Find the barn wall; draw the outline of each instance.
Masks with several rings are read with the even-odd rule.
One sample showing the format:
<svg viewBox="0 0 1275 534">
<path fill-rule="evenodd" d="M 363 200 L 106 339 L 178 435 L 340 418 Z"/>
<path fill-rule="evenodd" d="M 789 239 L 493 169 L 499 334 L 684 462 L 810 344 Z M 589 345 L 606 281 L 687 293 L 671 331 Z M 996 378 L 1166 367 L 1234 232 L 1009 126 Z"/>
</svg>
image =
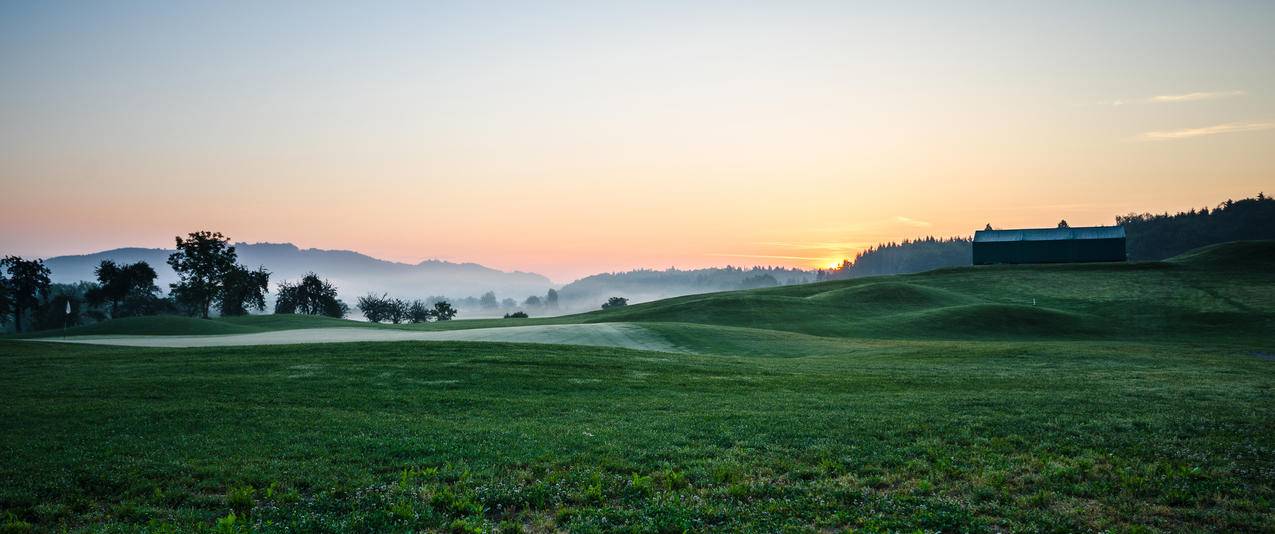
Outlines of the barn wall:
<svg viewBox="0 0 1275 534">
<path fill-rule="evenodd" d="M 1102 262 L 1117 262 L 1126 260 L 1125 239 L 1060 240 L 1054 241 L 1009 241 L 977 242 L 973 243 L 973 261 L 975 265 L 992 264 Z"/>
</svg>

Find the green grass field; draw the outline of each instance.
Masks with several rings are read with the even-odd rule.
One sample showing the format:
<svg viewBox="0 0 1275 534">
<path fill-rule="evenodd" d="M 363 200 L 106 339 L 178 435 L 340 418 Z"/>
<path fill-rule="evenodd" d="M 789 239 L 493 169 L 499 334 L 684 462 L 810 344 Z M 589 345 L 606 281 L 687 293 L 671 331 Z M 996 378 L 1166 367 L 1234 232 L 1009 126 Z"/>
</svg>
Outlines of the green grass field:
<svg viewBox="0 0 1275 534">
<path fill-rule="evenodd" d="M 987 267 L 684 297 L 595 313 L 547 319 L 462 321 L 400 328 L 444 329 L 591 322 L 637 322 L 688 354 L 591 347 L 463 342 L 354 343 L 187 349 L 129 348 L 0 340 L 0 529 L 142 531 L 367 531 L 635 532 L 732 531 L 1275 531 L 1275 243 L 1220 245 L 1166 262 L 1144 264 Z M 84 326 L 77 334 L 217 334 L 342 325 L 349 321 L 267 316 L 222 320 L 146 318 Z"/>
</svg>

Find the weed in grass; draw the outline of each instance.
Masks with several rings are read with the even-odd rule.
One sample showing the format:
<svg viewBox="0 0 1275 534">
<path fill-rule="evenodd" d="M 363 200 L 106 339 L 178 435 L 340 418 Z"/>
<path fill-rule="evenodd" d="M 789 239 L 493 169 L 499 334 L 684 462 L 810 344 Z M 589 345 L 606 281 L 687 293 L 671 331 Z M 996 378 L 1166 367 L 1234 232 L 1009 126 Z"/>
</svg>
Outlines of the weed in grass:
<svg viewBox="0 0 1275 534">
<path fill-rule="evenodd" d="M 522 523 L 511 521 L 501 521 L 495 531 L 500 534 L 523 534 L 527 530 Z"/>
<path fill-rule="evenodd" d="M 251 511 L 254 505 L 254 499 L 256 492 L 255 488 L 250 485 L 241 485 L 237 486 L 232 486 L 227 490 L 226 497 L 226 502 L 232 511 L 240 516 L 247 516 Z"/>
<path fill-rule="evenodd" d="M 653 493 L 654 489 L 652 476 L 644 476 L 637 473 L 632 473 L 629 483 L 629 487 L 633 494 L 640 496 L 647 496 Z"/>
<path fill-rule="evenodd" d="M 6 513 L 2 523 L 0 521 L 0 534 L 25 534 L 33 531 L 33 525 L 26 521 L 20 519 L 12 513 Z"/>
<path fill-rule="evenodd" d="M 177 527 L 169 522 L 157 519 L 150 519 L 145 525 L 145 532 L 148 534 L 177 534 L 179 531 Z"/>
<path fill-rule="evenodd" d="M 237 534 L 249 531 L 249 526 L 242 521 L 234 512 L 230 513 L 216 520 L 214 526 L 213 531 L 217 534 Z"/>
<path fill-rule="evenodd" d="M 674 491 L 686 488 L 690 485 L 685 473 L 675 470 L 669 469 L 661 472 L 661 478 L 663 483 L 663 487 L 668 490 Z"/>
</svg>

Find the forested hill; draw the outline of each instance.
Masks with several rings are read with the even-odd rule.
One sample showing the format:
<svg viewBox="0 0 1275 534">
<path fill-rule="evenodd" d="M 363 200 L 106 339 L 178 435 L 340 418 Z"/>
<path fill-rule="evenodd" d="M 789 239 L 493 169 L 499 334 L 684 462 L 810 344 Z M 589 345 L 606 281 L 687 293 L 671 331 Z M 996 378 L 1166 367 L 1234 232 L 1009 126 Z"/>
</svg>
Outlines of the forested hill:
<svg viewBox="0 0 1275 534">
<path fill-rule="evenodd" d="M 885 243 L 870 248 L 857 254 L 853 260 L 846 260 L 839 269 L 820 272 L 820 279 L 832 279 L 919 272 L 945 267 L 960 265 L 969 265 L 972 261 L 971 240 L 962 237 L 939 239 L 931 236 L 897 243 Z"/>
<path fill-rule="evenodd" d="M 1126 227 L 1127 237 L 1127 249 L 1130 260 L 1156 260 L 1165 259 L 1206 245 L 1229 241 L 1275 239 L 1275 200 L 1260 193 L 1255 197 L 1236 201 L 1228 200 L 1211 210 L 1207 208 L 1174 214 L 1132 214 L 1116 217 L 1116 223 Z"/>
<path fill-rule="evenodd" d="M 1128 259 L 1132 261 L 1148 261 L 1165 259 L 1202 246 L 1230 241 L 1275 239 L 1275 200 L 1260 193 L 1255 197 L 1236 201 L 1228 200 L 1211 209 L 1205 208 L 1172 214 L 1132 214 L 1115 217 L 1114 223 L 1126 227 Z M 884 243 L 865 250 L 835 269 L 818 272 L 819 280 L 828 280 L 880 275 L 918 272 L 946 267 L 971 265 L 972 245 L 968 237 L 941 239 L 927 237 L 895 243 Z"/>
</svg>

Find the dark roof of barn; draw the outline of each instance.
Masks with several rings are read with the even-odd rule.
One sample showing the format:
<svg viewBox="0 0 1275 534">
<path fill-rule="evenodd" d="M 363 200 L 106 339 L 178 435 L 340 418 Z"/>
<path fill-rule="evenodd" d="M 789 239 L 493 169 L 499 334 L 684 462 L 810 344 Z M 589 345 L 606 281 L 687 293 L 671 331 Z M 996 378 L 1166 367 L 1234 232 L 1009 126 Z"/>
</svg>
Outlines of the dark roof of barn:
<svg viewBox="0 0 1275 534">
<path fill-rule="evenodd" d="M 1038 241 L 1085 240 L 1126 238 L 1124 226 L 1097 226 L 1090 227 L 1024 229 L 994 230 L 981 230 L 975 232 L 974 242 Z"/>
</svg>

